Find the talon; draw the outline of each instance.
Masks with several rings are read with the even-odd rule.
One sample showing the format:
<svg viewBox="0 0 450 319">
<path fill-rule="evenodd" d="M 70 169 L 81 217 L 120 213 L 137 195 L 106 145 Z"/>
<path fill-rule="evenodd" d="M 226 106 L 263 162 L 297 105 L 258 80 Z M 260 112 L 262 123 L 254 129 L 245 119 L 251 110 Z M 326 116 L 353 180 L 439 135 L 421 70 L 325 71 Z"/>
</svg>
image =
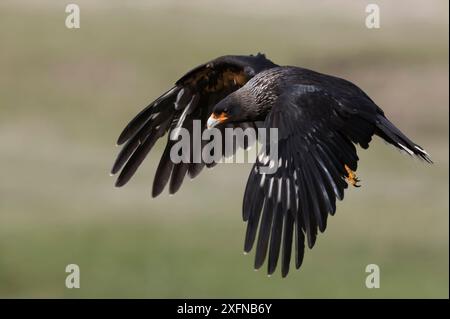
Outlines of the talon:
<svg viewBox="0 0 450 319">
<path fill-rule="evenodd" d="M 351 170 L 347 165 L 344 165 L 348 175 L 346 177 L 347 182 L 349 182 L 352 186 L 356 187 L 360 187 L 361 185 L 357 184 L 361 181 L 360 180 L 356 175 L 356 173 Z"/>
</svg>

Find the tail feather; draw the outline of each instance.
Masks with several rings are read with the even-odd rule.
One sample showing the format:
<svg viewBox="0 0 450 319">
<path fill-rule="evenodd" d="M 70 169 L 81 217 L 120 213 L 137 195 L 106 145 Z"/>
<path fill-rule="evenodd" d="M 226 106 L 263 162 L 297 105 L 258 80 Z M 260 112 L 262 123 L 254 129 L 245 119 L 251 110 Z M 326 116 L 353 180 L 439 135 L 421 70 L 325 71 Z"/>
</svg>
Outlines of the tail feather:
<svg viewBox="0 0 450 319">
<path fill-rule="evenodd" d="M 393 124 L 387 119 L 382 115 L 378 115 L 377 120 L 377 129 L 376 134 L 383 138 L 387 142 L 393 145 L 399 149 L 405 151 L 412 156 L 416 156 L 421 159 L 429 163 L 433 163 L 428 153 L 421 147 L 413 142 L 405 135 Z"/>
</svg>

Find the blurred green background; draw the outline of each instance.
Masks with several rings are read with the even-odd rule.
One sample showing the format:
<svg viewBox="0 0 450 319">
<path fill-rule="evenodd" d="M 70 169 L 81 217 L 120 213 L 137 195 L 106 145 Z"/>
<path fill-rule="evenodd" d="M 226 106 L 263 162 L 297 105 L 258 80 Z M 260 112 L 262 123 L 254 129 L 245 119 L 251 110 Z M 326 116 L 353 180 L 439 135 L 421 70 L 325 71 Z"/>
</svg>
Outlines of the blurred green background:
<svg viewBox="0 0 450 319">
<path fill-rule="evenodd" d="M 81 29 L 69 30 L 65 26 L 65 1 L 9 1 L 0 4 L 0 297 L 64 297 L 207 298 L 211 297 L 322 298 L 387 298 L 448 297 L 449 236 L 449 153 L 448 1 L 375 1 L 381 8 L 381 29 L 367 29 L 364 24 L 367 1 L 282 1 L 76 1 L 81 10 Z M 193 181 L 186 181 L 177 195 L 151 199 L 150 190 L 153 176 L 164 142 L 158 145 L 126 188 L 115 189 L 108 173 L 118 149 L 114 146 L 116 138 L 128 120 L 150 101 L 170 87 L 177 78 L 196 65 L 223 54 L 250 54 L 260 51 L 277 63 L 302 66 L 349 79 L 364 89 L 402 130 L 431 154 L 435 164 L 430 166 L 412 159 L 375 138 L 369 150 L 360 152 L 359 174 L 363 187 L 349 190 L 313 250 L 307 251 L 302 269 L 281 280 L 280 272 L 268 279 L 265 268 L 257 272 L 253 271 L 253 254 L 242 255 L 245 226 L 241 219 L 241 201 L 250 165 L 224 165 L 204 172 Z M 74 262 L 81 267 L 81 288 L 69 290 L 65 286 L 65 266 Z M 381 289 L 367 289 L 365 267 L 373 262 L 381 267 Z"/>
</svg>

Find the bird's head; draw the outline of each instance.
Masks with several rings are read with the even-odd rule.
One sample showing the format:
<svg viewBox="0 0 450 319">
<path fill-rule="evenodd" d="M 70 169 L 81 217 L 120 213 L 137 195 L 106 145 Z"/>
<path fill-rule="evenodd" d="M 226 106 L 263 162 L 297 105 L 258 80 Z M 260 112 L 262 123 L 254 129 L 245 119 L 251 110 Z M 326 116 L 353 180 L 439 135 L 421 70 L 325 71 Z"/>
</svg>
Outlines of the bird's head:
<svg viewBox="0 0 450 319">
<path fill-rule="evenodd" d="M 207 128 L 211 128 L 221 124 L 243 122 L 256 120 L 259 116 L 258 109 L 252 96 L 247 94 L 245 90 L 241 89 L 232 93 L 215 105 L 211 114 L 207 121 Z"/>
<path fill-rule="evenodd" d="M 207 119 L 207 128 L 211 128 L 221 124 L 227 123 L 233 121 L 237 117 L 240 112 L 240 107 L 238 103 L 234 103 L 230 101 L 230 99 L 226 98 L 214 106 L 211 116 Z"/>
<path fill-rule="evenodd" d="M 270 110 L 279 97 L 279 81 L 276 80 L 281 74 L 279 68 L 274 68 L 269 70 L 261 72 L 248 81 L 245 85 L 227 96 L 214 106 L 212 113 L 207 122 L 207 127 L 211 128 L 224 123 L 250 122 L 263 121 Z"/>
</svg>

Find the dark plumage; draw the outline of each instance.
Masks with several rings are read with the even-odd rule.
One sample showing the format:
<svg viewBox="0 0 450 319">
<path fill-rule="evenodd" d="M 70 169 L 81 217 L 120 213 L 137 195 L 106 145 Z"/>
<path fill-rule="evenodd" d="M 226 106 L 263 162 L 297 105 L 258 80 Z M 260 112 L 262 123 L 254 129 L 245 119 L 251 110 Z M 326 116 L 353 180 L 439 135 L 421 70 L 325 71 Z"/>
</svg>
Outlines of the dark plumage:
<svg viewBox="0 0 450 319">
<path fill-rule="evenodd" d="M 276 65 L 261 54 L 254 56 L 224 56 L 197 67 L 178 80 L 172 88 L 140 112 L 125 128 L 118 139 L 118 145 L 124 145 L 112 168 L 112 174 L 120 172 L 115 186 L 122 186 L 127 183 L 143 160 L 159 138 L 179 127 L 192 131 L 192 120 L 201 120 L 203 131 L 209 126 L 215 126 L 221 130 L 227 127 L 255 127 L 278 128 L 278 158 L 281 165 L 273 175 L 259 173 L 259 168 L 267 160 L 264 155 L 259 156 L 249 176 L 244 196 L 242 213 L 247 225 L 244 247 L 245 252 L 249 252 L 256 244 L 255 268 L 259 269 L 268 258 L 268 273 L 273 274 L 280 258 L 282 277 L 288 274 L 293 245 L 295 253 L 295 266 L 299 269 L 303 260 L 305 240 L 310 249 L 314 246 L 318 231 L 326 231 L 328 213 L 332 215 L 336 212 L 336 198 L 342 200 L 349 183 L 356 186 L 357 155 L 355 145 L 367 149 L 373 135 L 377 135 L 387 142 L 408 153 L 431 163 L 429 156 L 423 149 L 408 138 L 386 118 L 383 111 L 359 88 L 346 80 L 297 67 Z M 158 196 L 169 182 L 169 193 L 175 193 L 180 187 L 186 174 L 192 177 L 197 176 L 204 166 L 212 166 L 216 163 L 172 163 L 169 155 L 173 142 L 169 138 L 155 175 L 152 196 Z"/>
</svg>

